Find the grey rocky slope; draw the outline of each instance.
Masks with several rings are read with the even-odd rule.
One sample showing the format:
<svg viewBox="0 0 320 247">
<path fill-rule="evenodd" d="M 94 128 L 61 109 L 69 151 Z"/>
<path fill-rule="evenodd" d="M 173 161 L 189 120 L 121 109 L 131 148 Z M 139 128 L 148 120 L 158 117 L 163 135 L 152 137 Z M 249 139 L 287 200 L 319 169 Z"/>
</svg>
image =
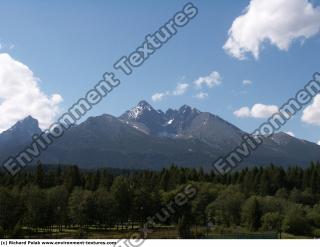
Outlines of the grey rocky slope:
<svg viewBox="0 0 320 247">
<path fill-rule="evenodd" d="M 181 166 L 190 167 L 203 167 L 209 170 L 213 161 L 222 155 L 226 154 L 242 142 L 242 136 L 246 133 L 235 126 L 215 115 L 207 112 L 203 112 L 186 105 L 177 110 L 169 109 L 165 112 L 155 109 L 145 101 L 141 101 L 137 106 L 127 111 L 118 118 L 107 114 L 95 117 L 91 117 L 82 123 L 70 129 L 63 137 L 59 139 L 40 157 L 43 162 L 54 163 L 74 163 L 86 168 L 99 167 L 138 168 L 158 169 L 173 163 Z M 301 165 L 306 165 L 312 160 L 320 160 L 320 147 L 316 144 L 290 136 L 281 132 L 269 138 L 264 138 L 264 143 L 241 166 L 256 165 L 266 165 L 272 163 L 285 166 L 294 164 Z M 18 123 L 8 130 L 0 134 L 0 155 L 1 161 L 31 142 L 32 134 L 40 132 L 37 120 L 30 117 L 18 122 Z"/>
</svg>

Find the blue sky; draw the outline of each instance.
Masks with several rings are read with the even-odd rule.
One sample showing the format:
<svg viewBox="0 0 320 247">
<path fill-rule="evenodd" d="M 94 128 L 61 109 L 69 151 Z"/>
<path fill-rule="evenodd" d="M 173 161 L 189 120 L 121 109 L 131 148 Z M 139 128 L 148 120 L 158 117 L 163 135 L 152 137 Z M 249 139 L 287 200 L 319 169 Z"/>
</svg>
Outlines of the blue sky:
<svg viewBox="0 0 320 247">
<path fill-rule="evenodd" d="M 91 111 L 88 116 L 108 113 L 117 116 L 137 104 L 140 100 L 145 99 L 158 109 L 177 108 L 184 104 L 193 106 L 203 111 L 208 111 L 218 115 L 246 131 L 252 131 L 265 119 L 248 117 L 238 118 L 233 112 L 244 106 L 251 107 L 257 103 L 280 106 L 310 80 L 313 73 L 319 71 L 320 37 L 318 32 L 308 37 L 299 37 L 291 42 L 286 52 L 275 45 L 265 41 L 257 59 L 250 53 L 246 53 L 247 59 L 241 60 L 227 53 L 223 48 L 229 37 L 228 31 L 236 18 L 243 14 L 244 9 L 249 5 L 250 0 L 228 1 L 204 1 L 193 1 L 199 11 L 198 16 L 187 25 L 179 30 L 178 34 L 159 50 L 145 63 L 129 76 L 116 72 L 122 83 L 117 89 Z M 105 71 L 113 72 L 113 63 L 121 57 L 133 51 L 143 42 L 146 35 L 154 32 L 184 6 L 187 1 L 105 1 L 101 0 L 87 1 L 30 1 L 1 0 L 0 31 L 1 53 L 8 53 L 13 59 L 26 65 L 40 81 L 38 86 L 45 95 L 59 94 L 64 100 L 58 104 L 61 112 L 70 106 L 99 80 Z M 316 142 L 320 140 L 319 126 L 301 121 L 302 112 L 285 126 L 282 130 L 293 132 L 297 137 Z M 207 76 L 215 70 L 222 77 L 220 85 L 210 88 L 205 86 L 200 90 L 195 88 L 194 82 L 200 77 Z M 156 93 L 174 90 L 178 83 L 186 83 L 190 86 L 184 94 L 176 96 L 169 96 L 160 101 L 152 102 L 151 96 Z M 194 97 L 200 91 L 207 94 L 207 98 L 201 100 Z M 243 79 L 252 81 L 252 85 L 243 85 Z M 311 1 L 314 7 L 319 5 L 319 1 Z"/>
</svg>

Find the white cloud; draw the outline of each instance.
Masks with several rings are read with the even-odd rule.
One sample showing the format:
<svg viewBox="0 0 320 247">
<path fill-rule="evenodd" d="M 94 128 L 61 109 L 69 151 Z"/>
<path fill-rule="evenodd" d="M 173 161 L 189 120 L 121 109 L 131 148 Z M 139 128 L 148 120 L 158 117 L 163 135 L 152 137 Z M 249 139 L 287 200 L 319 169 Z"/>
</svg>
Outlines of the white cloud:
<svg viewBox="0 0 320 247">
<path fill-rule="evenodd" d="M 218 71 L 212 71 L 208 76 L 200 77 L 196 80 L 194 82 L 197 88 L 202 88 L 203 85 L 205 85 L 209 87 L 210 88 L 220 85 L 222 82 L 222 78 Z"/>
<path fill-rule="evenodd" d="M 313 7 L 311 3 L 307 0 L 252 0 L 246 8 L 243 14 L 234 20 L 231 27 L 228 32 L 229 36 L 223 47 L 229 54 L 239 59 L 245 59 L 246 53 L 252 53 L 255 58 L 257 59 L 261 50 L 263 42 L 267 41 L 276 46 L 281 50 L 287 51 L 294 40 L 301 39 L 307 39 L 317 34 L 320 30 L 320 7 Z"/>
<path fill-rule="evenodd" d="M 295 137 L 294 133 L 290 131 L 286 132 L 285 133 L 293 137 Z"/>
<path fill-rule="evenodd" d="M 182 83 L 178 83 L 175 89 L 171 91 L 161 92 L 156 93 L 151 96 L 152 101 L 156 102 L 160 101 L 164 99 L 168 96 L 180 96 L 186 93 L 189 88 L 190 85 L 187 83 L 180 82 Z M 222 78 L 218 71 L 213 71 L 212 73 L 207 76 L 201 77 L 198 78 L 198 79 L 193 82 L 196 86 L 197 89 L 201 89 L 203 85 L 205 85 L 210 88 L 220 85 L 222 82 Z M 208 97 L 208 94 L 204 92 L 200 92 L 193 96 L 194 97 L 200 99 L 204 99 Z M 181 79 L 183 80 L 186 78 L 184 77 Z"/>
<path fill-rule="evenodd" d="M 11 50 L 15 48 L 15 45 L 14 44 L 6 43 L 0 43 L 0 50 Z"/>
<path fill-rule="evenodd" d="M 252 81 L 250 80 L 243 80 L 242 84 L 243 82 L 243 85 L 251 85 L 252 83 Z"/>
<path fill-rule="evenodd" d="M 24 64 L 14 59 L 9 55 L 3 52 L 0 56 L 0 112 L 0 132 L 4 131 L 20 120 L 30 115 L 38 120 L 41 128 L 46 128 L 52 123 L 59 112 L 59 104 L 62 100 L 62 98 L 58 93 L 48 97 L 44 92 L 42 92 L 39 86 L 39 79 L 35 77 L 32 71 Z"/>
<path fill-rule="evenodd" d="M 243 118 L 247 117 L 258 118 L 266 118 L 272 116 L 274 113 L 278 112 L 278 107 L 274 105 L 255 104 L 251 109 L 248 107 L 243 107 L 233 112 L 236 117 Z"/>
<path fill-rule="evenodd" d="M 312 104 L 305 108 L 302 115 L 302 118 L 301 118 L 303 122 L 315 125 L 319 125 L 320 127 L 320 95 L 318 94 L 314 99 Z"/>
<path fill-rule="evenodd" d="M 317 144 L 320 145 L 320 141 L 319 140 Z"/>
<path fill-rule="evenodd" d="M 152 101 L 154 102 L 158 102 L 164 100 L 166 97 L 171 96 L 180 96 L 187 92 L 188 87 L 189 89 L 189 84 L 185 83 L 178 83 L 175 89 L 171 91 L 162 92 L 156 93 L 151 96 Z"/>
<path fill-rule="evenodd" d="M 206 98 L 208 98 L 208 93 L 202 92 L 198 92 L 200 93 L 197 93 L 194 97 L 198 99 L 202 100 Z"/>
<path fill-rule="evenodd" d="M 189 84 L 185 83 L 178 83 L 175 90 L 172 93 L 172 95 L 176 96 L 184 94 L 187 90 L 189 86 Z"/>
<path fill-rule="evenodd" d="M 162 101 L 165 97 L 169 95 L 169 92 L 168 91 L 164 93 L 155 93 L 154 96 L 153 94 L 151 98 L 153 102 L 157 102 Z"/>
<path fill-rule="evenodd" d="M 241 118 L 250 117 L 251 115 L 251 113 L 249 107 L 243 107 L 239 109 L 235 111 L 234 110 L 234 115 L 237 117 Z"/>
<path fill-rule="evenodd" d="M 275 113 L 278 112 L 278 107 L 274 105 L 273 105 L 256 104 L 252 107 L 251 112 L 252 117 L 257 118 L 265 118 L 269 117 Z"/>
<path fill-rule="evenodd" d="M 163 100 L 167 97 L 172 96 L 180 96 L 186 93 L 189 88 L 190 85 L 188 83 L 180 82 L 179 84 L 178 82 L 174 90 L 163 92 L 159 92 L 152 95 L 151 98 L 153 102 L 158 102 Z M 196 86 L 197 89 L 201 89 L 203 85 L 205 85 L 210 88 L 220 85 L 222 82 L 222 78 L 218 71 L 214 71 L 209 75 L 204 77 L 200 77 L 196 80 L 193 82 Z M 208 94 L 204 92 L 200 92 L 193 96 L 194 97 L 200 99 L 204 99 L 208 97 Z M 183 80 L 186 78 L 182 78 Z"/>
</svg>

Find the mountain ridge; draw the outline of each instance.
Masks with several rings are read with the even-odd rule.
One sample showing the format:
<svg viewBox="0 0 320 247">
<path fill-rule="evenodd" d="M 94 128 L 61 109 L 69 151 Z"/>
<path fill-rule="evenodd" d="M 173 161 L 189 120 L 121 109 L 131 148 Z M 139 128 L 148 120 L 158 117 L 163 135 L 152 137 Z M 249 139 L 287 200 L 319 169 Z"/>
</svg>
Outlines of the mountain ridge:
<svg viewBox="0 0 320 247">
<path fill-rule="evenodd" d="M 147 101 L 140 101 L 137 105 L 118 117 L 106 114 L 95 117 L 91 117 L 67 131 L 64 136 L 56 140 L 40 157 L 43 162 L 52 163 L 75 163 L 82 167 L 105 167 L 159 169 L 174 163 L 180 166 L 191 167 L 203 167 L 210 170 L 212 162 L 231 151 L 242 142 L 242 136 L 247 133 L 216 115 L 208 112 L 203 112 L 186 104 L 177 109 L 168 109 L 164 112 L 153 108 Z M 311 161 L 319 161 L 320 153 L 320 145 L 290 136 L 280 131 L 268 139 L 264 137 L 265 142 L 244 162 L 242 166 L 259 165 L 267 165 L 271 163 L 275 163 L 285 166 L 292 164 L 306 165 Z M 37 134 L 41 132 L 37 120 L 29 116 L 0 134 L 0 160 L 2 161 L 9 156 L 19 152 L 22 147 L 31 143 L 33 134 Z"/>
</svg>

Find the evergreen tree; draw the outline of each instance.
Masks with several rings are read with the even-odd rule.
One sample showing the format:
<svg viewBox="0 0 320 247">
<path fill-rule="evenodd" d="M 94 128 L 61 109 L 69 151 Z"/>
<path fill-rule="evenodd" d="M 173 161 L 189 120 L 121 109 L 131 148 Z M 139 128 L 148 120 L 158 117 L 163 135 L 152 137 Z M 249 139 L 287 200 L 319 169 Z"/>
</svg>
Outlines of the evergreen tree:
<svg viewBox="0 0 320 247">
<path fill-rule="evenodd" d="M 68 191 L 70 192 L 72 191 L 74 187 L 78 186 L 82 186 L 83 185 L 80 172 L 78 167 L 76 166 L 70 166 L 72 167 L 67 167 L 65 171 L 64 178 L 64 184 Z"/>
<path fill-rule="evenodd" d="M 35 184 L 41 188 L 44 188 L 45 186 L 46 181 L 45 174 L 43 167 L 43 166 L 40 161 L 39 161 L 37 165 L 35 177 Z"/>
</svg>

